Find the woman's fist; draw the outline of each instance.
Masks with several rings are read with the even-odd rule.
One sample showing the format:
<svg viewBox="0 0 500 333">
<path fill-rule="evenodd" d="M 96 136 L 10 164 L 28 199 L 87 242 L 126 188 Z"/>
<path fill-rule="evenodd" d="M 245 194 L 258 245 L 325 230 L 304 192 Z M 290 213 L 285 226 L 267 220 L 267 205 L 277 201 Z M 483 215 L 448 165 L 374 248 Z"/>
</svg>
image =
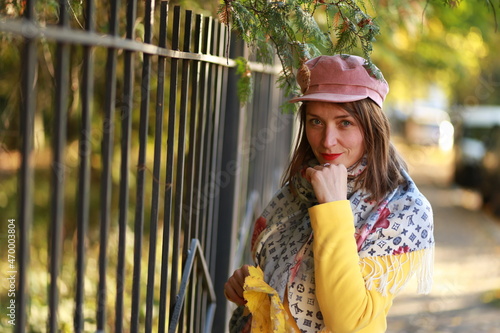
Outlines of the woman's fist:
<svg viewBox="0 0 500 333">
<path fill-rule="evenodd" d="M 246 302 L 243 297 L 243 293 L 244 289 L 243 288 L 245 279 L 249 274 L 248 265 L 245 265 L 240 268 L 234 271 L 233 275 L 229 278 L 224 287 L 224 293 L 227 299 L 239 305 L 244 305 Z"/>
<path fill-rule="evenodd" d="M 310 167 L 306 169 L 306 179 L 312 184 L 316 198 L 320 204 L 340 200 L 347 200 L 347 170 L 345 166 L 341 164 L 337 165 L 332 165 L 328 164 L 322 165 L 318 165 L 314 167 Z"/>
</svg>

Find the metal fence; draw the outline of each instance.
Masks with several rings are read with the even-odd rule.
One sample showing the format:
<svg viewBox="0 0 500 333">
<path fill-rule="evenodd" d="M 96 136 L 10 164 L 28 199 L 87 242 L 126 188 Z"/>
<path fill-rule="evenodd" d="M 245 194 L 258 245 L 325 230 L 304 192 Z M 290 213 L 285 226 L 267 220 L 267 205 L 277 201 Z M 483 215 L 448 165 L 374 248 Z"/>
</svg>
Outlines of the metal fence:
<svg viewBox="0 0 500 333">
<path fill-rule="evenodd" d="M 75 12 L 69 1 L 59 1 L 56 24 L 40 24 L 35 0 L 26 0 L 19 17 L 0 16 L 2 58 L 10 51 L 21 57 L 11 68 L 0 67 L 0 82 L 12 81 L 11 89 L 0 89 L 1 120 L 0 193 L 8 198 L 1 218 L 6 220 L 1 230 L 1 271 L 14 277 L 14 296 L 6 291 L 1 294 L 0 328 L 24 332 L 90 331 L 139 332 L 225 332 L 231 308 L 223 296 L 223 285 L 234 269 L 247 259 L 246 246 L 252 223 L 264 204 L 278 187 L 282 169 L 287 160 L 292 140 L 293 116 L 281 114 L 282 94 L 275 86 L 276 68 L 251 62 L 254 79 L 254 94 L 247 106 L 241 106 L 236 94 L 235 56 L 249 56 L 245 46 L 216 20 L 176 7 L 170 10 L 167 2 L 127 0 L 123 8 L 118 0 L 99 4 L 84 0 L 75 28 Z M 10 229 L 15 231 L 15 251 L 12 263 L 7 256 Z M 6 76 L 9 71 L 20 72 L 19 79 Z M 102 8 L 107 8 L 107 22 L 102 23 Z M 15 302 L 15 311 L 4 311 L 11 302 Z"/>
</svg>

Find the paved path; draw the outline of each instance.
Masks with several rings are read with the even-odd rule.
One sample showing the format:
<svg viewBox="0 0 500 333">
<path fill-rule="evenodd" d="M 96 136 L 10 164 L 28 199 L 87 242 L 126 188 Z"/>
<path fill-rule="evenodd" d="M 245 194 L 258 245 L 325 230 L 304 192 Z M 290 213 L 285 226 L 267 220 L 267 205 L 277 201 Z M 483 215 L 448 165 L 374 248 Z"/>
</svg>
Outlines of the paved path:
<svg viewBox="0 0 500 333">
<path fill-rule="evenodd" d="M 434 210 L 436 249 L 434 275 L 434 286 L 430 295 L 416 295 L 416 285 L 415 280 L 397 297 L 389 314 L 387 333 L 500 333 L 500 220 L 480 210 L 480 200 L 476 194 L 449 185 L 449 169 L 429 165 L 429 160 L 421 159 L 413 162 L 410 166 L 417 184 L 430 201 Z"/>
</svg>

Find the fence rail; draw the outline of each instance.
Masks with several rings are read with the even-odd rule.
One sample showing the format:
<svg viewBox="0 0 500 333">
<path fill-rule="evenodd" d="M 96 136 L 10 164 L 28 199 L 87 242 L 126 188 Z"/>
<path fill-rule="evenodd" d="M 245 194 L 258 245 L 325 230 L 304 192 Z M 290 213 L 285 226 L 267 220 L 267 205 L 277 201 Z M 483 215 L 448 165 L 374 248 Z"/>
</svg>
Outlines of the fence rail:
<svg viewBox="0 0 500 333">
<path fill-rule="evenodd" d="M 96 31 L 97 2 L 83 1 L 82 30 L 71 27 L 69 1 L 59 1 L 56 25 L 40 26 L 34 0 L 26 0 L 22 18 L 0 17 L 0 42 L 6 53 L 20 51 L 22 61 L 0 71 L 0 81 L 7 80 L 9 73 L 20 72 L 20 89 L 0 90 L 0 96 L 16 96 L 16 106 L 1 104 L 5 118 L 13 110 L 9 124 L 0 129 L 6 133 L 17 132 L 14 146 L 2 141 L 2 152 L 19 152 L 19 165 L 13 168 L 0 167 L 0 179 L 10 200 L 6 212 L 17 216 L 17 254 L 16 326 L 0 318 L 0 328 L 10 327 L 19 332 L 33 331 L 164 332 L 225 332 L 231 308 L 223 296 L 223 284 L 234 268 L 248 258 L 244 250 L 251 218 L 278 186 L 280 171 L 287 160 L 293 133 L 293 116 L 280 113 L 282 94 L 275 86 L 276 66 L 251 62 L 254 79 L 253 100 L 243 108 L 236 96 L 235 56 L 250 56 L 244 45 L 219 22 L 176 6 L 170 11 L 167 1 L 160 1 L 157 9 L 154 1 L 128 0 L 124 9 L 119 1 L 110 1 L 106 33 Z M 47 54 L 53 54 L 54 79 L 46 73 Z M 138 21 L 143 23 L 143 42 L 136 41 Z M 0 297 L 2 303 L 10 301 L 4 292 Z"/>
</svg>

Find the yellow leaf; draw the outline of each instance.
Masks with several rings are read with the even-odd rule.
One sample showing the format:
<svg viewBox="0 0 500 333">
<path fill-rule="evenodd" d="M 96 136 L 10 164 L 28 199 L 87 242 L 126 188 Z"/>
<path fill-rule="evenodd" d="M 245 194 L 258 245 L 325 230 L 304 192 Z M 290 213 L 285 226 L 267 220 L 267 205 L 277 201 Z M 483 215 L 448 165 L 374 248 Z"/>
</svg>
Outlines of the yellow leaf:
<svg viewBox="0 0 500 333">
<path fill-rule="evenodd" d="M 244 297 L 247 302 L 246 306 L 252 314 L 252 333 L 262 333 L 277 332 L 281 333 L 292 332 L 295 330 L 288 325 L 286 320 L 287 314 L 276 290 L 267 284 L 263 278 L 263 273 L 260 267 L 249 267 L 250 275 L 246 277 L 244 287 Z"/>
</svg>

